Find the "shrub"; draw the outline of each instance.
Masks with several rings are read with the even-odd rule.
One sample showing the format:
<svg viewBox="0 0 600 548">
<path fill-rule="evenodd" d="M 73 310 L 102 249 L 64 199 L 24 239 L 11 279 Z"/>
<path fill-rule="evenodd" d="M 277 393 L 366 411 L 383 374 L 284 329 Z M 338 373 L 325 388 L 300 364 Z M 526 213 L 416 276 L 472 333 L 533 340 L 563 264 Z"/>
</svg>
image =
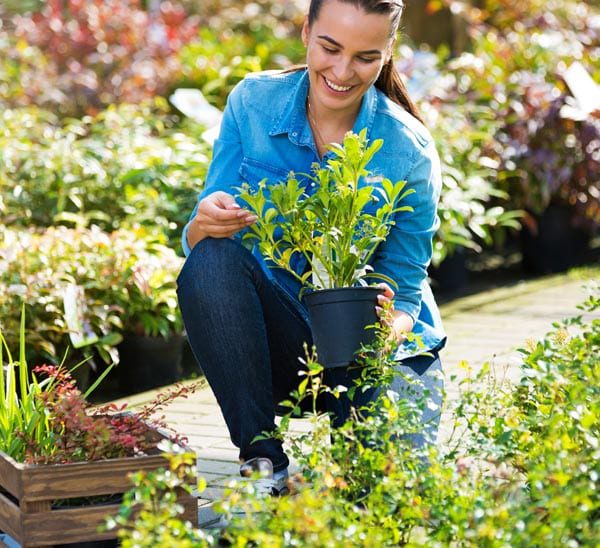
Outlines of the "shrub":
<svg viewBox="0 0 600 548">
<path fill-rule="evenodd" d="M 3 238 L 0 242 L 0 325 L 9 345 L 15 345 L 18 339 L 18 320 L 21 303 L 26 302 L 29 308 L 26 330 L 29 361 L 60 363 L 69 348 L 76 345 L 77 349 L 71 353 L 68 363 L 77 363 L 83 356 L 94 357 L 96 352 L 105 363 L 119 363 L 117 347 L 124 331 L 142 332 L 150 335 L 167 335 L 182 329 L 175 293 L 175 278 L 182 262 L 159 236 L 153 236 L 140 228 L 104 233 L 96 227 L 72 229 L 64 227 L 49 227 L 39 234 L 33 230 L 16 230 L 0 226 Z M 79 318 L 75 327 L 65 311 L 66 290 L 75 290 L 73 314 Z"/>
<path fill-rule="evenodd" d="M 549 4 L 532 0 L 518 5 L 507 0 L 491 0 L 484 3 L 485 10 L 467 9 L 462 11 L 469 19 L 472 42 L 472 51 L 449 63 L 448 69 L 459 69 L 455 86 L 457 102 L 466 107 L 489 105 L 502 123 L 495 133 L 498 167 L 498 188 L 510 195 L 512 207 L 527 209 L 530 214 L 540 214 L 550 204 L 561 204 L 572 208 L 572 223 L 593 234 L 598 228 L 600 195 L 597 186 L 599 166 L 597 141 L 599 136 L 598 120 L 586 112 L 577 120 L 567 113 L 567 107 L 573 103 L 562 79 L 562 72 L 575 61 L 581 62 L 598 82 L 600 78 L 597 60 L 600 50 L 600 29 L 597 9 L 582 3 L 553 1 Z M 528 224 L 536 222 L 531 216 Z"/>
<path fill-rule="evenodd" d="M 85 225 L 92 222 L 109 231 L 137 223 L 150 227 L 159 226 L 167 235 L 172 246 L 179 249 L 180 233 L 198 193 L 207 165 L 206 146 L 200 138 L 201 128 L 191 123 L 177 127 L 163 99 L 137 106 L 125 105 L 110 108 L 93 118 L 87 117 L 80 121 L 61 122 L 52 114 L 36 108 L 5 110 L 0 117 L 0 142 L 3 160 L 0 164 L 0 218 L 4 224 L 27 226 L 50 226 L 58 222 Z"/>
<path fill-rule="evenodd" d="M 427 396 L 408 400 L 401 394 L 383 390 L 374 408 L 358 411 L 342 428 L 330 432 L 325 416 L 310 413 L 311 431 L 289 437 L 285 417 L 279 430 L 289 442 L 303 472 L 291 481 L 292 495 L 278 499 L 257 496 L 249 485 L 235 486 L 219 507 L 233 521 L 213 538 L 203 537 L 175 519 L 167 530 L 175 532 L 186 531 L 184 538 L 203 546 L 230 544 L 241 546 L 257 544 L 283 546 L 304 545 L 435 546 L 444 545 L 479 546 L 595 546 L 600 531 L 598 487 L 600 447 L 599 392 L 600 320 L 592 313 L 587 321 L 581 315 L 556 325 L 552 332 L 523 351 L 522 378 L 515 384 L 495 378 L 488 366 L 461 381 L 461 396 L 449 411 L 456 431 L 444 447 L 419 450 L 412 445 L 409 435 L 419 426 Z M 322 391 L 321 368 L 309 355 L 306 379 L 288 404 L 294 412 L 298 399 L 314 398 Z M 393 364 L 384 356 L 371 357 L 355 391 L 379 382 L 385 388 Z M 149 538 L 165 528 L 145 520 L 139 531 L 131 520 L 122 538 L 126 543 Z M 164 511 L 166 500 L 145 485 L 135 491 L 146 502 Z M 600 288 L 596 283 L 583 309 L 590 314 L 600 308 Z"/>
<path fill-rule="evenodd" d="M 49 0 L 40 12 L 18 16 L 14 19 L 16 42 L 12 51 L 12 59 L 18 61 L 27 54 L 29 46 L 35 48 L 40 64 L 36 67 L 30 64 L 27 71 L 28 79 L 21 82 L 24 92 L 16 104 L 34 104 L 55 109 L 63 116 L 77 116 L 96 113 L 109 104 L 124 102 L 136 103 L 167 92 L 174 77 L 181 70 L 176 54 L 197 32 L 197 19 L 187 16 L 181 7 L 171 2 L 163 2 L 156 13 L 149 13 L 141 8 L 139 0 L 128 2 L 117 0 L 70 1 Z M 42 92 L 38 95 L 28 94 L 26 83 L 37 79 Z"/>
</svg>

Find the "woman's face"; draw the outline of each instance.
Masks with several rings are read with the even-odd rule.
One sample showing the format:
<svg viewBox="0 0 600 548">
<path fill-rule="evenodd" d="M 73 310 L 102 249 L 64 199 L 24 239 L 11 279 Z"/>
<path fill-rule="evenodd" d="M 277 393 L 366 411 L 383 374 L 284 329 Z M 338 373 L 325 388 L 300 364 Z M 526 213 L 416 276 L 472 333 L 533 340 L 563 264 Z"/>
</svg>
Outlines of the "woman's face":
<svg viewBox="0 0 600 548">
<path fill-rule="evenodd" d="M 326 0 L 321 8 L 319 15 L 310 28 L 306 20 L 302 32 L 302 37 L 307 50 L 307 61 L 310 84 L 310 101 L 320 109 L 351 112 L 358 110 L 362 98 L 369 87 L 375 83 L 384 64 L 391 54 L 392 44 L 390 37 L 390 19 L 388 15 L 367 13 L 358 7 L 336 0 Z"/>
</svg>

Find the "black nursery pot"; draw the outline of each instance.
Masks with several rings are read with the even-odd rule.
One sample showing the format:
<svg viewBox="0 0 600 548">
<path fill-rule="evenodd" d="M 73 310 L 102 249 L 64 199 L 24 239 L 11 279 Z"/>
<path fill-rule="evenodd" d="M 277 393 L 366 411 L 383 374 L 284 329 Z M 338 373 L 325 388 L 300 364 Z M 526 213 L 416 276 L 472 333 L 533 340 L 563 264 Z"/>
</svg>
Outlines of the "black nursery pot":
<svg viewBox="0 0 600 548">
<path fill-rule="evenodd" d="M 181 363 L 182 349 L 184 340 L 182 335 L 176 334 L 166 338 L 127 334 L 118 347 L 120 355 L 121 362 L 117 368 L 119 375 L 121 387 L 128 393 L 139 392 L 174 383 L 181 378 Z"/>
<path fill-rule="evenodd" d="M 377 297 L 382 290 L 376 287 L 350 287 L 344 288 L 321 290 L 306 294 L 304 298 L 307 305 L 312 328 L 313 339 L 317 349 L 319 362 L 326 368 L 345 367 L 354 361 L 355 354 L 361 346 L 373 343 L 376 337 L 376 330 L 365 328 L 376 323 L 378 319 L 375 308 L 377 304 Z"/>
<path fill-rule="evenodd" d="M 541 215 L 535 216 L 537 223 L 537 233 L 532 233 L 525 224 L 521 233 L 522 255 L 523 253 L 522 265 L 525 272 L 532 274 L 547 274 L 561 272 L 579 264 L 583 261 L 589 245 L 590 235 L 583 230 L 573 227 L 571 223 L 572 210 L 566 206 L 551 204 Z"/>
</svg>

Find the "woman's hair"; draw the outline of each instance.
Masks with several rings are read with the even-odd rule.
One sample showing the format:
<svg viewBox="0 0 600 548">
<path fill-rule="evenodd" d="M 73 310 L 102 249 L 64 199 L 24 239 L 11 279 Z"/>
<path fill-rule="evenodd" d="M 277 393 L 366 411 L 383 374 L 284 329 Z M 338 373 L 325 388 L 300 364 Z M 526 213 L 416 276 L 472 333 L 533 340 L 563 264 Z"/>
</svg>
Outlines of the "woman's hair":
<svg viewBox="0 0 600 548">
<path fill-rule="evenodd" d="M 421 122 L 424 122 L 418 109 L 410 97 L 403 81 L 394 64 L 393 54 L 383 67 L 375 85 L 379 89 L 393 101 L 400 105 Z M 398 31 L 403 10 L 404 4 L 402 0 L 337 0 L 357 7 L 367 13 L 388 15 L 390 19 L 390 39 L 394 39 Z M 308 15 L 309 28 L 317 20 L 321 9 L 326 0 L 311 0 Z"/>
</svg>

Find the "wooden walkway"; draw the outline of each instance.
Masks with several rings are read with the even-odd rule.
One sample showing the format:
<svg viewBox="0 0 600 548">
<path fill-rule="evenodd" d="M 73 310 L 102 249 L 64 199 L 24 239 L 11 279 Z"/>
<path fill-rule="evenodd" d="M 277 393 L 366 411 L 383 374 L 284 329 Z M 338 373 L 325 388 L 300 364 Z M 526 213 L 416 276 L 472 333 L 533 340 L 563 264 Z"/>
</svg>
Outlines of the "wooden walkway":
<svg viewBox="0 0 600 548">
<path fill-rule="evenodd" d="M 449 341 L 441 355 L 446 379 L 447 399 L 457 398 L 457 385 L 449 382 L 450 376 L 456 374 L 459 378 L 465 372 L 457 365 L 464 359 L 474 370 L 487 361 L 498 367 L 507 367 L 511 377 L 517 377 L 520 360 L 517 350 L 529 339 L 538 339 L 551 329 L 553 322 L 577 314 L 576 306 L 585 299 L 584 281 L 592 276 L 599 277 L 598 269 L 575 274 L 554 276 L 497 289 L 453 301 L 440 307 Z M 186 399 L 175 402 L 165 410 L 167 423 L 189 439 L 190 446 L 197 452 L 199 473 L 206 478 L 208 485 L 200 500 L 200 523 L 208 527 L 215 517 L 210 508 L 211 500 L 219 498 L 229 477 L 238 475 L 238 452 L 229 439 L 227 430 L 216 402 L 209 388 L 205 387 Z M 152 391 L 119 401 L 128 401 L 133 407 L 151 400 L 156 391 Z M 294 429 L 303 430 L 307 425 L 300 420 L 294 421 Z M 443 439 L 445 430 L 442 418 L 441 438 Z"/>
</svg>

